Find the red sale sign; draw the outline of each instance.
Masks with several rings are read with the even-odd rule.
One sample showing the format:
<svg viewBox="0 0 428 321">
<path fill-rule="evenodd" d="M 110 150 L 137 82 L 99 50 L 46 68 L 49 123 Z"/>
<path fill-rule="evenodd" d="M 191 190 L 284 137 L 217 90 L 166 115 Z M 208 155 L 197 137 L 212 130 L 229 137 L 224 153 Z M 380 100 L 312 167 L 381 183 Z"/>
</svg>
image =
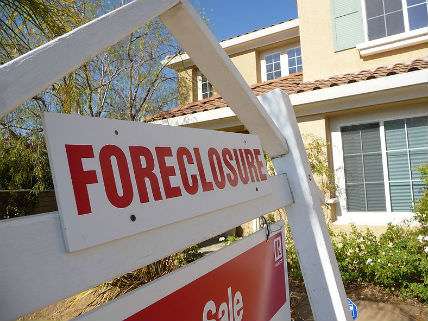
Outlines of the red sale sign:
<svg viewBox="0 0 428 321">
<path fill-rule="evenodd" d="M 179 316 L 179 320 L 194 321 L 212 321 L 216 320 L 227 321 L 270 321 L 276 313 L 286 302 L 286 296 L 284 262 L 281 238 L 281 233 L 267 242 L 263 242 L 210 272 L 152 305 L 124 320 L 127 321 L 165 321 L 174 320 Z"/>
<path fill-rule="evenodd" d="M 102 308 L 91 315 L 88 320 L 101 320 L 108 316 L 107 320 L 142 321 L 170 321 L 174 320 L 187 321 L 266 321 L 275 320 L 288 321 L 290 317 L 285 255 L 283 248 L 283 241 L 282 232 L 275 234 L 266 241 L 264 237 L 264 230 L 253 235 L 191 264 L 183 269 L 155 282 L 146 288 L 142 288 L 135 293 Z M 185 283 L 182 287 L 176 283 Z"/>
</svg>

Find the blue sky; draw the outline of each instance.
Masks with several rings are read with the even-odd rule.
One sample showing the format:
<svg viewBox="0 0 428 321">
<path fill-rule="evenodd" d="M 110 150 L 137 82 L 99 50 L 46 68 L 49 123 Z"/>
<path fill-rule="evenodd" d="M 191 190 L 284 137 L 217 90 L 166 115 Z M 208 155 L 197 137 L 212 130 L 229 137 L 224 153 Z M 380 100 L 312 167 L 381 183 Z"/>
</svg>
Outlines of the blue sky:
<svg viewBox="0 0 428 321">
<path fill-rule="evenodd" d="M 296 0 L 265 0 L 261 1 L 253 0 L 190 0 L 196 9 L 204 15 L 208 19 L 208 23 L 211 29 L 214 33 L 219 41 L 241 34 L 297 17 Z"/>
</svg>

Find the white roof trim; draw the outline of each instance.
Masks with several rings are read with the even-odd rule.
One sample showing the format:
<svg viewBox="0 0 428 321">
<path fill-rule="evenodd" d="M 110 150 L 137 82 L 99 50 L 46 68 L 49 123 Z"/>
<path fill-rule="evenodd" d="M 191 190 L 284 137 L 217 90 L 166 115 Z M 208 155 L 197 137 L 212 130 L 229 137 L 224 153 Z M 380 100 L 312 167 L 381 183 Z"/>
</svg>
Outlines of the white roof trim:
<svg viewBox="0 0 428 321">
<path fill-rule="evenodd" d="M 214 109 L 206 111 L 174 117 L 155 121 L 153 123 L 157 124 L 175 126 L 183 126 L 195 123 L 199 123 L 204 122 L 211 121 L 224 118 L 236 116 L 230 107 L 224 107 L 222 108 Z"/>
<path fill-rule="evenodd" d="M 340 98 L 354 96 L 386 90 L 403 87 L 421 84 L 428 84 L 428 70 L 425 69 L 412 72 L 394 75 L 348 84 L 327 88 L 291 95 L 292 99 L 293 105 L 301 105 L 330 100 Z M 427 90 L 426 94 L 428 94 L 428 86 Z"/>
<path fill-rule="evenodd" d="M 267 45 L 281 41 L 297 37 L 299 36 L 299 19 L 292 20 L 277 24 L 273 26 L 265 28 L 229 39 L 220 42 L 220 45 L 229 55 Z M 178 64 L 183 64 L 184 66 L 188 66 L 192 64 L 188 55 L 185 53 L 174 58 L 167 64 L 172 67 Z"/>
<path fill-rule="evenodd" d="M 290 95 L 290 99 L 296 110 L 296 115 L 301 116 L 317 114 L 368 106 L 385 103 L 428 97 L 428 70 L 417 71 L 348 84 Z M 204 122 L 233 117 L 235 115 L 229 107 L 220 108 L 156 121 L 153 123 L 174 126 L 184 126 Z"/>
</svg>

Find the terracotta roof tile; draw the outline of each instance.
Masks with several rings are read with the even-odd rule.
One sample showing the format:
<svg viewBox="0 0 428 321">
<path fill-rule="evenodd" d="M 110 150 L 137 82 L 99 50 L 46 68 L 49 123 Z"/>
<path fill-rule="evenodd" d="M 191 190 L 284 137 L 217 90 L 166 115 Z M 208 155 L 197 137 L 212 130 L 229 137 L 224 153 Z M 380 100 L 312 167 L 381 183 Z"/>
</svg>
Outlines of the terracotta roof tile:
<svg viewBox="0 0 428 321">
<path fill-rule="evenodd" d="M 273 80 L 253 85 L 251 88 L 256 95 L 260 95 L 274 89 L 279 88 L 290 94 L 305 92 L 352 83 L 404 73 L 425 69 L 428 69 L 428 59 L 417 59 L 408 64 L 400 63 L 387 67 L 379 67 L 373 70 L 363 70 L 357 73 L 350 73 L 331 77 L 327 79 L 318 80 L 310 82 L 303 82 L 303 77 L 302 73 L 297 73 Z M 219 95 L 214 95 L 213 97 L 206 99 L 190 103 L 186 105 L 175 108 L 168 111 L 161 112 L 153 116 L 146 118 L 146 121 L 154 121 L 179 116 L 226 107 L 227 105 Z"/>
</svg>

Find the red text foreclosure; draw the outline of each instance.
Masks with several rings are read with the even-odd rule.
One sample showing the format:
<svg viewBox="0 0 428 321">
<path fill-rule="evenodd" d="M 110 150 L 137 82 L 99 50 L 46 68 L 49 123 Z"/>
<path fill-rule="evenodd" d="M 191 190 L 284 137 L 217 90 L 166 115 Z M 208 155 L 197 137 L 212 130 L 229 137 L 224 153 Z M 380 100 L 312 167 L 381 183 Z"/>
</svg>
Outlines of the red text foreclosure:
<svg viewBox="0 0 428 321">
<path fill-rule="evenodd" d="M 232 187 L 251 182 L 262 181 L 268 179 L 264 170 L 263 156 L 260 149 L 233 149 L 227 148 L 217 149 L 212 147 L 207 150 L 208 165 L 204 165 L 199 148 L 195 146 L 192 150 L 186 147 L 180 147 L 176 149 L 169 147 L 155 147 L 154 151 L 144 146 L 129 146 L 130 162 L 121 148 L 115 145 L 104 145 L 99 152 L 98 157 L 106 195 L 110 203 L 117 208 L 125 208 L 133 202 L 135 189 L 131 179 L 131 174 L 135 176 L 136 188 L 141 203 L 146 203 L 150 201 L 147 183 L 150 184 L 151 195 L 154 201 L 182 196 L 185 193 L 192 195 L 202 192 L 212 191 L 216 188 L 222 190 L 228 185 Z M 88 189 L 88 185 L 98 183 L 98 173 L 95 169 L 84 170 L 82 159 L 95 158 L 93 145 L 76 145 L 66 144 L 65 148 L 76 202 L 78 215 L 88 214 L 92 212 Z M 114 171 L 115 165 L 121 184 L 121 193 L 118 192 Z M 179 175 L 182 184 L 173 186 L 170 178 Z M 206 176 L 208 170 L 211 174 L 212 181 Z M 189 174 L 191 166 L 196 174 Z M 164 194 L 160 193 L 162 185 Z M 116 162 L 111 162 L 114 157 Z M 133 165 L 130 171 L 130 163 Z"/>
</svg>

